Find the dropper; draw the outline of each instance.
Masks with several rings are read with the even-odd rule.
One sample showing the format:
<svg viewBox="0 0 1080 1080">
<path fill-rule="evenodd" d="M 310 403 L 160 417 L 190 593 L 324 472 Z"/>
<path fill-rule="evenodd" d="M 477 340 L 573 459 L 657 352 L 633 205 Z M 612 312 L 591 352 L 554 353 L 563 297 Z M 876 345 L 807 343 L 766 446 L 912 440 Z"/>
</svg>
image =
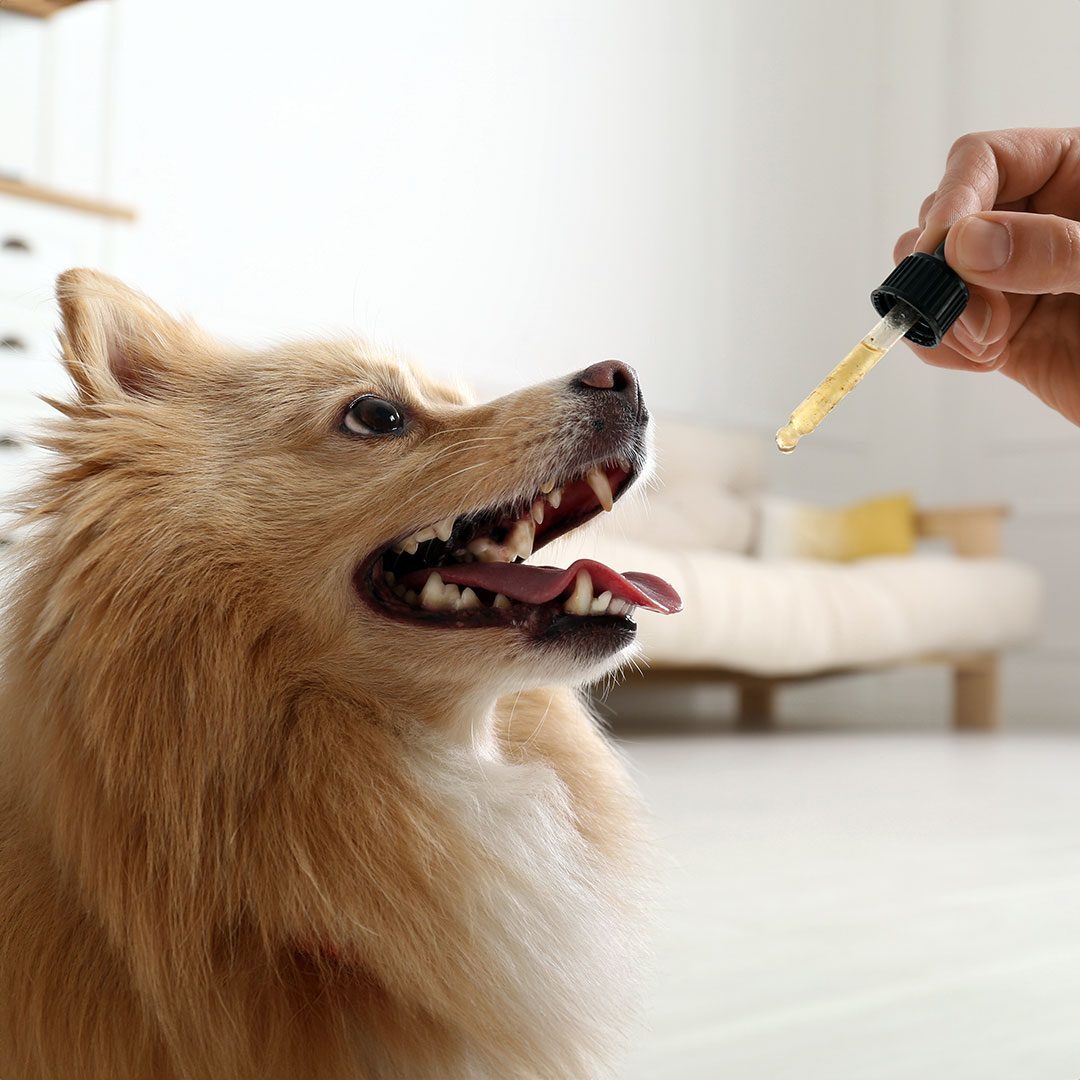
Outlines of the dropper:
<svg viewBox="0 0 1080 1080">
<path fill-rule="evenodd" d="M 801 437 L 813 432 L 835 406 L 843 399 L 898 341 L 905 337 L 917 344 L 929 348 L 936 347 L 966 306 L 969 293 L 966 285 L 944 260 L 944 242 L 931 254 L 916 252 L 904 259 L 871 295 L 871 302 L 882 318 L 790 415 L 788 423 L 776 433 L 776 445 L 781 452 L 791 453 Z"/>
</svg>

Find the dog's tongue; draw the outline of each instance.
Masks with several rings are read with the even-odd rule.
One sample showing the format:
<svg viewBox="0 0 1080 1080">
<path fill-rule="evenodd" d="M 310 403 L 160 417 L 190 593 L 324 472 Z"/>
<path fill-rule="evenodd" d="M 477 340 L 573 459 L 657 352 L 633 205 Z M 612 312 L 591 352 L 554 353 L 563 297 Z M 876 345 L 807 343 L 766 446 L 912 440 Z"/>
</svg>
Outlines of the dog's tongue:
<svg viewBox="0 0 1080 1080">
<path fill-rule="evenodd" d="M 436 569 L 444 583 L 484 589 L 524 603 L 541 604 L 553 600 L 573 586 L 580 571 L 587 570 L 592 579 L 594 596 L 610 590 L 612 596 L 651 610 L 666 613 L 675 613 L 682 609 L 682 600 L 674 588 L 658 576 L 636 572 L 621 574 L 594 560 L 580 559 L 566 569 L 503 562 L 455 564 Z M 420 571 L 408 577 L 426 580 L 428 572 Z M 414 587 L 422 586 L 422 580 L 418 580 Z"/>
</svg>

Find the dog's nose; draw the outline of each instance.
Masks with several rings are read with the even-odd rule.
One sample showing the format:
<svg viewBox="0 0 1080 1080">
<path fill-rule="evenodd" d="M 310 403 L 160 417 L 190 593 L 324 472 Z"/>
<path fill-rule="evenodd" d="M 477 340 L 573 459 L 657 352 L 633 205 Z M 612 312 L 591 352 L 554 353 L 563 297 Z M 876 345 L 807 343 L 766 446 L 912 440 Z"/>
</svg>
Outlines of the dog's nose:
<svg viewBox="0 0 1080 1080">
<path fill-rule="evenodd" d="M 575 389 L 586 392 L 603 392 L 612 393 L 621 397 L 634 415 L 639 414 L 641 407 L 641 397 L 637 377 L 633 368 L 619 360 L 606 360 L 589 366 L 572 377 L 571 384 Z"/>
</svg>

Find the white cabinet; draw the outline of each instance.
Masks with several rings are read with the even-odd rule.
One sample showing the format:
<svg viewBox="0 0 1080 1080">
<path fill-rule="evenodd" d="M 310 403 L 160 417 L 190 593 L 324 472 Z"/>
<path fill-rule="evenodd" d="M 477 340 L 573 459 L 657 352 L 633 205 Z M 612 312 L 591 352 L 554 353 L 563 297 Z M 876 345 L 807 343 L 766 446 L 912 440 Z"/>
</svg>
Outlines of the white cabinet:
<svg viewBox="0 0 1080 1080">
<path fill-rule="evenodd" d="M 46 39 L 42 21 L 0 10 L 0 99 L 4 104 L 0 111 L 0 175 L 23 180 L 37 175 L 42 151 L 42 90 L 45 79 L 44 51 Z"/>
<path fill-rule="evenodd" d="M 6 10 L 6 2 L 0 2 L 0 124 L 0 177 L 89 197 L 106 198 L 109 194 L 109 147 L 112 121 L 111 96 L 115 62 L 114 52 L 116 5 L 106 0 L 75 4 L 46 19 Z"/>
<path fill-rule="evenodd" d="M 110 230 L 128 227 L 119 222 L 132 214 L 109 202 L 112 101 L 116 59 L 114 52 L 117 5 L 110 0 L 68 1 L 47 19 L 38 17 L 47 6 L 23 0 L 0 0 L 0 149 L 0 541 L 11 538 L 14 496 L 28 485 L 46 457 L 33 438 L 53 411 L 41 397 L 69 397 L 73 388 L 60 360 L 55 282 L 59 272 L 75 266 L 106 267 Z"/>
<path fill-rule="evenodd" d="M 33 434 L 53 411 L 40 396 L 65 397 L 71 394 L 71 383 L 60 362 L 60 350 L 57 337 L 58 313 L 54 297 L 54 282 L 58 272 L 76 265 L 100 265 L 107 228 L 115 227 L 97 216 L 0 194 L 0 539 L 11 531 L 13 498 L 31 481 L 45 454 L 33 443 Z"/>
</svg>

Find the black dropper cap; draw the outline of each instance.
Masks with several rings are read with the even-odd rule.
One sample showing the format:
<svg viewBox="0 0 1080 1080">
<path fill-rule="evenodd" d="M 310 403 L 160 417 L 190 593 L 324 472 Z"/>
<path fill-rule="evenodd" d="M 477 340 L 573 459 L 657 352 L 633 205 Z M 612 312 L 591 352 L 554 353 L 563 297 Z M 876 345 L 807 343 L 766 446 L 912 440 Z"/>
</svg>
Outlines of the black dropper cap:
<svg viewBox="0 0 1080 1080">
<path fill-rule="evenodd" d="M 897 301 L 904 301 L 918 312 L 920 319 L 904 336 L 918 345 L 930 348 L 937 346 L 967 305 L 969 294 L 966 284 L 945 262 L 944 242 L 931 254 L 917 252 L 904 258 L 871 295 L 871 302 L 881 316 L 885 316 Z"/>
</svg>

